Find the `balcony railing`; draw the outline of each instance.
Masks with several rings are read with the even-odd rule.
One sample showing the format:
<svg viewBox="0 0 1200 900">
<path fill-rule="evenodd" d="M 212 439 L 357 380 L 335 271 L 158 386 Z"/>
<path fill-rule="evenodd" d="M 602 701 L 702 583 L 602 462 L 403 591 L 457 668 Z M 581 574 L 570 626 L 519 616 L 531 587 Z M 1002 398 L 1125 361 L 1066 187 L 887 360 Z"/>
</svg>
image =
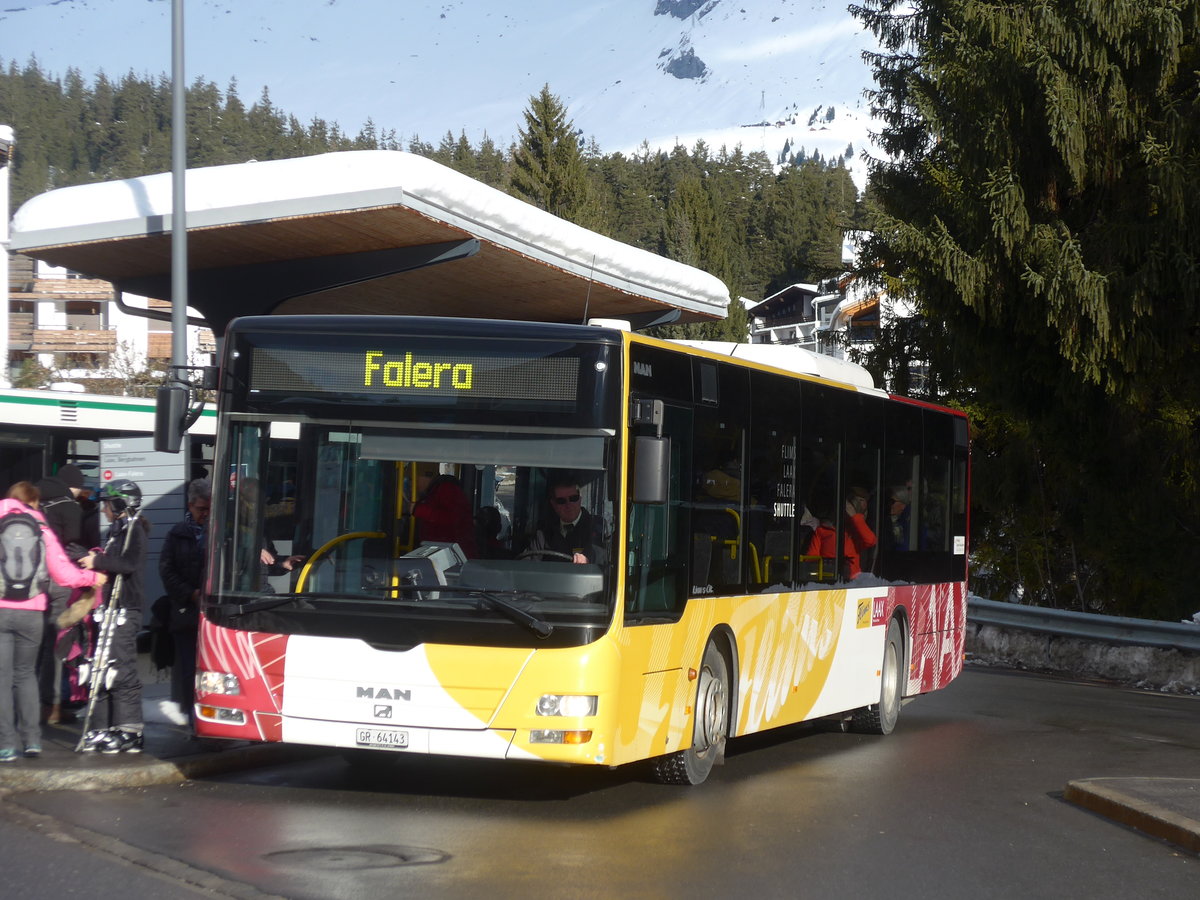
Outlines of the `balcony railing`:
<svg viewBox="0 0 1200 900">
<path fill-rule="evenodd" d="M 117 336 L 114 330 L 86 330 L 82 329 L 60 330 L 33 329 L 29 351 L 35 353 L 113 353 L 117 346 Z"/>
</svg>

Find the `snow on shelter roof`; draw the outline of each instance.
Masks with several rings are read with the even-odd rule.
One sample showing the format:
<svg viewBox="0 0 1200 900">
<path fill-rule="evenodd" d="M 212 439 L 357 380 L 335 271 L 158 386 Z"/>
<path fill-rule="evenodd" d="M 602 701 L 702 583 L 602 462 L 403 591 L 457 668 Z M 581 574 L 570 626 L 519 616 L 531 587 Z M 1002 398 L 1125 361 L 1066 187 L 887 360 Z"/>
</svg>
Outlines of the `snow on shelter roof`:
<svg viewBox="0 0 1200 900">
<path fill-rule="evenodd" d="M 678 340 L 673 342 L 736 358 L 748 360 L 787 371 L 815 376 L 853 386 L 861 390 L 865 389 L 880 396 L 887 396 L 884 392 L 876 390 L 872 376 L 863 366 L 853 362 L 814 352 L 794 345 L 737 343 L 699 340 Z"/>
<path fill-rule="evenodd" d="M 722 318 L 730 301 L 728 288 L 713 275 L 584 229 L 428 159 L 401 151 L 348 151 L 301 158 L 192 169 L 186 175 L 190 306 L 200 311 L 219 332 L 238 313 L 412 314 L 580 322 L 586 317 L 624 318 L 680 309 L 680 321 Z M 56 189 L 28 200 L 13 217 L 12 250 L 118 284 L 119 289 L 169 300 L 172 193 L 170 172 L 137 178 Z M 479 253 L 444 264 L 406 271 L 371 262 L 383 275 L 362 276 L 362 259 L 396 252 L 396 248 L 436 248 L 478 238 Z M 313 273 L 315 288 L 296 291 L 298 272 Z M 334 261 L 342 268 L 333 276 L 325 271 Z"/>
</svg>

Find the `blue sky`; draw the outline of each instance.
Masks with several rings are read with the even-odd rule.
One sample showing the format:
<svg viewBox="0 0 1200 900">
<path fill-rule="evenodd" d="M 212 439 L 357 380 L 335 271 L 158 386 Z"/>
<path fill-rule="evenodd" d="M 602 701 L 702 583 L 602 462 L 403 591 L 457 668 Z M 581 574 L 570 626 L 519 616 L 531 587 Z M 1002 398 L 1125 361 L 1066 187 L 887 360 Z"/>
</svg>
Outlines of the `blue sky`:
<svg viewBox="0 0 1200 900">
<path fill-rule="evenodd" d="M 242 101 L 250 105 L 267 85 L 274 105 L 306 122 L 318 115 L 354 135 L 370 116 L 380 129 L 394 129 L 403 142 L 415 135 L 435 143 L 448 131 L 478 140 L 485 131 L 501 144 L 515 137 L 527 100 L 545 84 L 565 100 L 576 124 L 605 151 L 634 149 L 644 138 L 657 146 L 704 137 L 710 144 L 783 145 L 782 136 L 753 133 L 745 125 L 795 112 L 802 118 L 820 103 L 837 104 L 839 111 L 862 107 L 860 95 L 870 78 L 858 54 L 867 42 L 841 3 L 812 0 L 722 0 L 711 15 L 688 22 L 652 14 L 655 0 L 212 0 L 185 0 L 186 70 L 189 82 L 201 76 L 224 90 L 235 76 Z M 130 71 L 157 76 L 171 69 L 171 0 L 0 0 L 0 58 L 22 64 L 35 55 L 45 70 L 60 76 L 73 65 L 90 81 L 100 69 L 115 80 Z M 690 46 L 711 65 L 713 74 L 705 85 L 668 77 L 658 67 L 664 53 Z M 810 148 L 825 140 L 839 154 L 849 139 L 839 132 L 811 137 Z"/>
<path fill-rule="evenodd" d="M 398 38 L 385 23 L 393 0 L 185 0 L 185 67 L 189 81 L 201 76 L 225 89 L 236 76 L 240 96 L 249 106 L 267 85 L 274 103 L 306 120 L 316 116 L 336 121 L 353 133 L 373 113 L 378 120 L 396 108 L 392 99 L 379 96 L 383 83 L 391 86 L 402 68 L 396 65 Z M 112 79 L 131 71 L 154 76 L 171 71 L 171 0 L 1 0 L 7 7 L 0 11 L 0 56 L 23 63 L 35 55 L 44 68 L 61 75 L 70 65 L 89 79 L 102 69 Z M 363 95 L 362 84 L 373 84 L 373 97 Z M 353 94 L 349 85 L 359 83 Z"/>
</svg>

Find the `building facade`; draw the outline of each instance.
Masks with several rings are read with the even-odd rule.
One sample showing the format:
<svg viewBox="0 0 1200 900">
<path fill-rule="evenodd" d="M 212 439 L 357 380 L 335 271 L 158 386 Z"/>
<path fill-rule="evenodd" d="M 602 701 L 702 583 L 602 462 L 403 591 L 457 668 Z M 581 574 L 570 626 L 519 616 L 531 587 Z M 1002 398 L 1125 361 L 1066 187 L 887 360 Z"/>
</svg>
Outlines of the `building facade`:
<svg viewBox="0 0 1200 900">
<path fill-rule="evenodd" d="M 8 301 L 5 308 L 9 338 L 7 365 L 4 369 L 5 388 L 21 382 L 29 387 L 49 387 L 52 383 L 62 388 L 85 390 L 103 380 L 106 392 L 112 392 L 114 381 L 130 381 L 145 371 L 164 371 L 171 359 L 170 303 L 131 295 L 118 296 L 112 284 L 49 265 L 20 254 L 8 254 Z M 211 330 L 188 325 L 188 350 L 191 364 L 208 364 L 217 347 Z M 49 373 L 47 384 L 26 384 L 35 373 L 44 376 Z M 149 310 L 163 318 L 148 318 L 138 312 Z"/>
</svg>

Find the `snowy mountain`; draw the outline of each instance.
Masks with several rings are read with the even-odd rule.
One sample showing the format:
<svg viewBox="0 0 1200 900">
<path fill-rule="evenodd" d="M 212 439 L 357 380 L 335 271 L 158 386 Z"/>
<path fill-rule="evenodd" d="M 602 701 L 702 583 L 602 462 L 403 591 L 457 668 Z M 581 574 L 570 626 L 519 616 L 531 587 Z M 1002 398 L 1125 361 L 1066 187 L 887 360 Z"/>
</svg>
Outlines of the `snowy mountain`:
<svg viewBox="0 0 1200 900">
<path fill-rule="evenodd" d="M 871 76 L 860 54 L 874 43 L 841 4 L 814 0 L 529 0 L 292 0 L 186 0 L 186 62 L 189 81 L 201 76 L 223 88 L 235 77 L 243 100 L 249 105 L 266 85 L 274 105 L 305 120 L 319 116 L 354 134 L 369 117 L 377 128 L 432 142 L 464 130 L 476 142 L 485 132 L 502 145 L 515 137 L 529 98 L 547 84 L 563 101 L 584 138 L 594 138 L 602 152 L 633 151 L 645 140 L 654 148 L 705 141 L 709 146 L 761 150 L 778 162 L 800 152 L 839 159 L 852 150 L 852 168 L 861 184 L 859 155 L 867 147 L 869 126 L 863 94 Z M 161 0 L 15 0 L 0 13 L 0 58 L 24 62 L 34 55 L 45 69 L 60 74 L 73 65 L 89 78 L 101 70 L 114 79 L 128 72 L 170 72 L 170 2 Z"/>
<path fill-rule="evenodd" d="M 741 145 L 746 150 L 761 150 L 778 163 L 801 153 L 841 159 L 851 147 L 851 169 L 860 169 L 859 155 L 868 145 L 870 127 L 863 92 L 870 84 L 870 73 L 861 55 L 874 41 L 841 6 L 812 0 L 657 0 L 648 25 L 626 44 L 625 52 L 603 69 L 606 79 L 562 91 L 577 124 L 588 134 L 592 123 L 605 123 L 594 131 L 602 149 L 632 150 L 644 138 L 654 147 L 689 146 L 701 138 L 712 147 Z M 650 1 L 623 3 L 644 13 Z"/>
</svg>

